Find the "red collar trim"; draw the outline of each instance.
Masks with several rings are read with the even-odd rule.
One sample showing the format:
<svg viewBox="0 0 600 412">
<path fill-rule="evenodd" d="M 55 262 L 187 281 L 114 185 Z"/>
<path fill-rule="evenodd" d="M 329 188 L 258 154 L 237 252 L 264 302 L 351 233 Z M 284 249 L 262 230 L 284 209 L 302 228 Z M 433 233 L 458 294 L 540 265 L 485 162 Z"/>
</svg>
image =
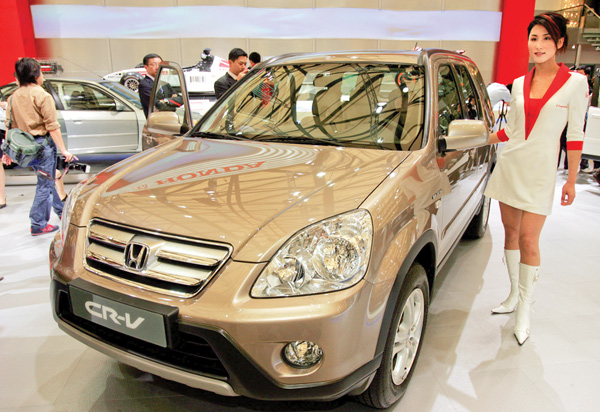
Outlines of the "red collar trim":
<svg viewBox="0 0 600 412">
<path fill-rule="evenodd" d="M 569 70 L 566 65 L 560 62 L 560 67 L 551 84 L 543 96 L 541 104 L 534 108 L 533 115 L 534 116 L 530 117 L 531 121 L 528 121 L 527 113 L 529 113 L 530 107 L 530 93 L 531 83 L 534 75 L 535 67 L 525 76 L 524 87 L 524 100 L 526 125 L 526 139 L 528 138 L 542 108 L 545 104 L 566 82 L 570 77 Z"/>
</svg>

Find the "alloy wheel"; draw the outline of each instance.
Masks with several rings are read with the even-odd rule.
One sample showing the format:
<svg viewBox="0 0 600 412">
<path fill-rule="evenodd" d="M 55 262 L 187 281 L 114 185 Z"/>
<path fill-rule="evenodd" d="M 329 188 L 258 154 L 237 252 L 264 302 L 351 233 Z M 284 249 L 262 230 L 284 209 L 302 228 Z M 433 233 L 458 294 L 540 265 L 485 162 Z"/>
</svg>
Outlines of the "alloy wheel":
<svg viewBox="0 0 600 412">
<path fill-rule="evenodd" d="M 139 85 L 139 81 L 135 78 L 125 79 L 124 85 L 129 89 L 134 92 L 137 92 L 138 90 Z"/>
<path fill-rule="evenodd" d="M 404 306 L 396 332 L 394 342 L 392 361 L 392 379 L 394 384 L 398 385 L 402 384 L 409 374 L 416 358 L 418 351 L 419 345 L 422 335 L 425 311 L 424 295 L 421 289 L 417 288 L 412 291 Z"/>
</svg>

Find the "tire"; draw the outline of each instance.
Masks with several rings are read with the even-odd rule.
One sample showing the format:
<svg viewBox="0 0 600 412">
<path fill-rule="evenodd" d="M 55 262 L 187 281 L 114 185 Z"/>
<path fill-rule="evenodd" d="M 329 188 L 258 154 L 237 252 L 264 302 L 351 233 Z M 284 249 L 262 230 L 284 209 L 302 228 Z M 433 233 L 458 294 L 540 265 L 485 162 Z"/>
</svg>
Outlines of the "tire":
<svg viewBox="0 0 600 412">
<path fill-rule="evenodd" d="M 381 363 L 369 388 L 363 393 L 357 396 L 358 401 L 374 408 L 383 409 L 388 408 L 403 397 L 414 372 L 416 364 L 422 345 L 422 338 L 425 330 L 429 305 L 429 285 L 425 270 L 420 264 L 415 263 L 409 271 L 396 304 Z"/>
<path fill-rule="evenodd" d="M 135 76 L 125 76 L 121 81 L 123 85 L 132 91 L 137 93 L 139 88 L 139 79 Z"/>
<path fill-rule="evenodd" d="M 484 195 L 482 204 L 479 211 L 472 219 L 467 228 L 465 232 L 464 237 L 470 239 L 477 239 L 483 237 L 487 229 L 489 217 L 491 199 L 485 196 Z"/>
</svg>

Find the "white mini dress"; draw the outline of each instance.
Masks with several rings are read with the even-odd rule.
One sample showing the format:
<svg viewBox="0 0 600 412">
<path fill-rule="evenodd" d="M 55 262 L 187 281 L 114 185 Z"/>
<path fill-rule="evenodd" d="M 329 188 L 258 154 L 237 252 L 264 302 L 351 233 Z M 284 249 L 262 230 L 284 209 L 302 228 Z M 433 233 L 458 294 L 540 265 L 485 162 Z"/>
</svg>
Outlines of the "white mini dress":
<svg viewBox="0 0 600 412">
<path fill-rule="evenodd" d="M 568 121 L 567 140 L 567 150 L 582 150 L 585 116 L 588 104 L 589 90 L 586 76 L 571 71 L 562 63 L 559 71 L 541 101 L 530 99 L 530 87 L 535 69 L 514 81 L 512 89 L 511 107 L 507 117 L 506 127 L 497 133 L 500 139 L 507 142 L 498 155 L 497 163 L 486 188 L 485 195 L 513 207 L 529 212 L 544 215 L 551 215 L 556 181 L 558 160 L 560 152 L 560 137 Z"/>
</svg>

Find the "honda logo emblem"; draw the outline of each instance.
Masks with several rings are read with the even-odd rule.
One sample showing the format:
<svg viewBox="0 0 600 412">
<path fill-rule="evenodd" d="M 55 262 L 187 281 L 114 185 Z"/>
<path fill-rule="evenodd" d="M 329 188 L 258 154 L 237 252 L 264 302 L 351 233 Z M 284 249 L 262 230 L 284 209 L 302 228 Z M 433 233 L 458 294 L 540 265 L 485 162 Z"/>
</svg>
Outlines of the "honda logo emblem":
<svg viewBox="0 0 600 412">
<path fill-rule="evenodd" d="M 129 268 L 137 271 L 141 271 L 145 268 L 150 250 L 148 246 L 140 243 L 129 243 L 125 250 L 125 265 Z"/>
</svg>

